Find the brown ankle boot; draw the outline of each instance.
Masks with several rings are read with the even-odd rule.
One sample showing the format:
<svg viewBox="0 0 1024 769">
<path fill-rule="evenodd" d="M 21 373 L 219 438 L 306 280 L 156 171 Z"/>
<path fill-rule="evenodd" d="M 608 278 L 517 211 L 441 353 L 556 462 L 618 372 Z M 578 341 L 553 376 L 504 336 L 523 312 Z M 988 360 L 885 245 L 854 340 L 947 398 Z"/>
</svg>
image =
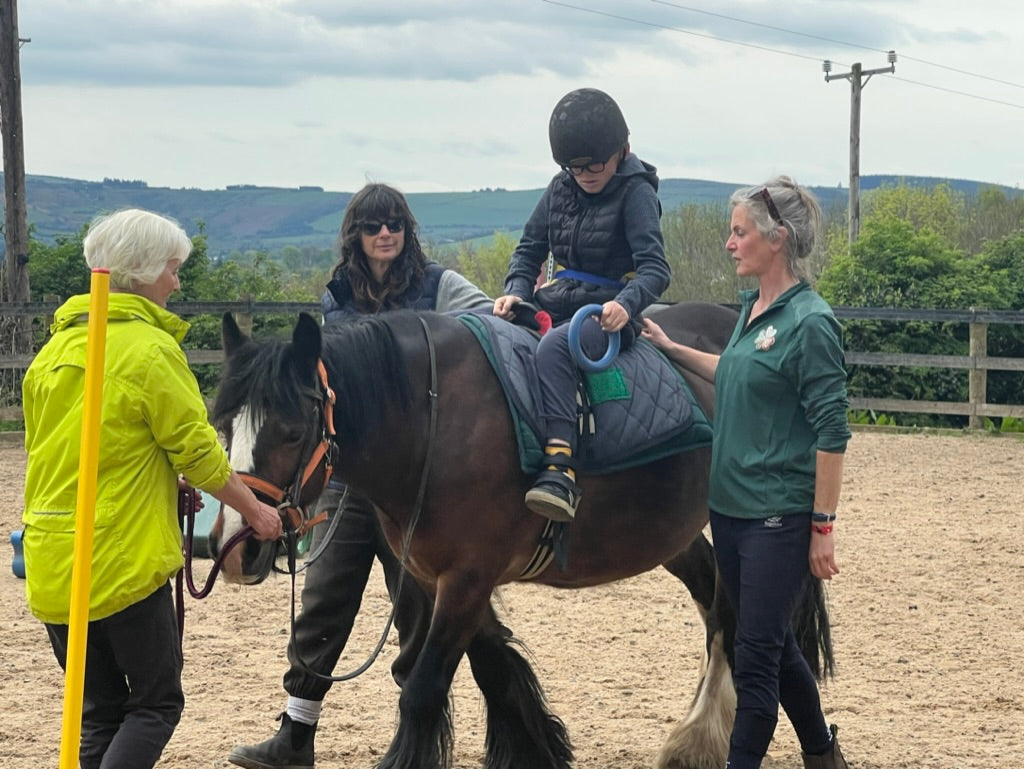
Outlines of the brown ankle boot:
<svg viewBox="0 0 1024 769">
<path fill-rule="evenodd" d="M 832 735 L 832 748 L 824 754 L 820 755 L 811 755 L 806 753 L 802 753 L 804 769 L 849 769 L 840 749 L 837 739 L 838 728 L 834 724 L 830 726 L 830 731 Z"/>
</svg>

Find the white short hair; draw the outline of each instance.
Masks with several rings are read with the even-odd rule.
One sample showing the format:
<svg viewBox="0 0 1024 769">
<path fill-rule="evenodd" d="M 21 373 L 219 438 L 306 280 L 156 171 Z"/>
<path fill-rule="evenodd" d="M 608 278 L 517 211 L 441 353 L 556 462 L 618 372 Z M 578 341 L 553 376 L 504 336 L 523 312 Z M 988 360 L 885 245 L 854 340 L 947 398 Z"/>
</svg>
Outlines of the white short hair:
<svg viewBox="0 0 1024 769">
<path fill-rule="evenodd" d="M 83 243 L 85 259 L 91 269 L 104 268 L 110 270 L 110 282 L 113 287 L 128 290 L 155 283 L 170 260 L 177 259 L 184 264 L 192 251 L 192 241 L 176 221 L 142 209 L 124 209 L 93 219 Z"/>
</svg>

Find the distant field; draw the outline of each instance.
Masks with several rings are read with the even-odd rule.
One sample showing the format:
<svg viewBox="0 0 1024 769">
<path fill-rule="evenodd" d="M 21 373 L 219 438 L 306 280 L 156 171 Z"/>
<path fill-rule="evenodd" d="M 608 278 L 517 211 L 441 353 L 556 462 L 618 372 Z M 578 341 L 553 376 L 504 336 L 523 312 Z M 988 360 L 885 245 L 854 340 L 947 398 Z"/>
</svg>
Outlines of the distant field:
<svg viewBox="0 0 1024 769">
<path fill-rule="evenodd" d="M 26 181 L 27 216 L 37 238 L 46 241 L 77 232 L 98 213 L 134 206 L 155 210 L 178 219 L 189 232 L 196 232 L 201 221 L 205 227 L 212 256 L 247 250 L 276 251 L 286 246 L 332 247 L 345 207 L 353 193 L 325 191 L 316 187 L 282 188 L 237 185 L 217 190 L 150 188 L 143 181 L 115 181 L 93 182 L 46 176 L 29 176 Z M 410 193 L 408 197 L 424 239 L 437 244 L 490 239 L 497 230 L 518 234 L 543 190 L 493 190 L 447 193 Z M 667 212 L 687 203 L 725 203 L 730 193 L 743 183 L 685 179 L 663 179 L 658 193 Z M 909 176 L 908 183 L 930 186 L 947 180 L 955 189 L 972 196 L 983 184 L 978 182 Z M 843 187 L 812 188 L 825 206 L 845 205 L 849 192 Z M 865 176 L 860 183 L 864 191 L 901 180 L 893 176 Z M 1019 190 L 1004 188 L 1008 194 L 1020 195 Z"/>
</svg>

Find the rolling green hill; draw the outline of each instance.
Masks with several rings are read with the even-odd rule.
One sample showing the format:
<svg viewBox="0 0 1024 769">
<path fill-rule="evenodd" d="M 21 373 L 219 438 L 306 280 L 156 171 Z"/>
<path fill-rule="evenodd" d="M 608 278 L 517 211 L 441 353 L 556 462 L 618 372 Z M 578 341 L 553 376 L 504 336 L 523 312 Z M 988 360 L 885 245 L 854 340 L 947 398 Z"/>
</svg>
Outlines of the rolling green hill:
<svg viewBox="0 0 1024 769">
<path fill-rule="evenodd" d="M 330 192 L 317 187 L 282 188 L 235 185 L 216 190 L 150 187 L 141 181 L 109 180 L 94 182 L 55 177 L 31 175 L 25 180 L 28 217 L 36 238 L 50 243 L 57 236 L 76 232 L 98 213 L 132 206 L 146 208 L 174 217 L 192 234 L 200 221 L 205 224 L 211 255 L 222 256 L 245 250 L 275 251 L 286 246 L 332 247 L 350 192 Z M 412 193 L 407 196 L 420 224 L 422 239 L 439 244 L 489 237 L 496 231 L 519 232 L 543 190 L 506 190 L 498 188 L 470 192 Z M 665 211 L 686 203 L 723 203 L 739 184 L 688 179 L 664 179 L 659 192 Z M 945 181 L 966 194 L 973 195 L 984 183 L 912 176 L 904 181 L 928 186 Z M 842 187 L 813 188 L 824 206 L 845 205 L 849 191 Z M 864 191 L 901 179 L 890 176 L 865 176 L 860 185 Z"/>
</svg>

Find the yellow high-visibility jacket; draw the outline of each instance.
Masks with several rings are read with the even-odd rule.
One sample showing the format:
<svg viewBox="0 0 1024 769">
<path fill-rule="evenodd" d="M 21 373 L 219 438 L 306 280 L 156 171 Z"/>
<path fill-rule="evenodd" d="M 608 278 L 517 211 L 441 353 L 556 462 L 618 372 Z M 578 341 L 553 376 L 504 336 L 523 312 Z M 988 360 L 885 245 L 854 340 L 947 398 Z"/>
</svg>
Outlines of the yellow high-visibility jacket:
<svg viewBox="0 0 1024 769">
<path fill-rule="evenodd" d="M 209 419 L 201 393 L 179 344 L 190 325 L 169 311 L 136 294 L 112 293 L 109 298 L 109 316 L 105 357 L 89 613 L 90 621 L 110 616 L 143 599 L 165 583 L 183 564 L 182 539 L 177 517 L 177 475 L 182 474 L 193 485 L 215 493 L 227 483 L 232 469 Z M 57 310 L 48 341 L 33 360 L 22 385 L 27 463 L 23 520 L 27 599 L 31 612 L 45 623 L 68 623 L 82 423 L 89 295 L 73 296 Z"/>
</svg>

